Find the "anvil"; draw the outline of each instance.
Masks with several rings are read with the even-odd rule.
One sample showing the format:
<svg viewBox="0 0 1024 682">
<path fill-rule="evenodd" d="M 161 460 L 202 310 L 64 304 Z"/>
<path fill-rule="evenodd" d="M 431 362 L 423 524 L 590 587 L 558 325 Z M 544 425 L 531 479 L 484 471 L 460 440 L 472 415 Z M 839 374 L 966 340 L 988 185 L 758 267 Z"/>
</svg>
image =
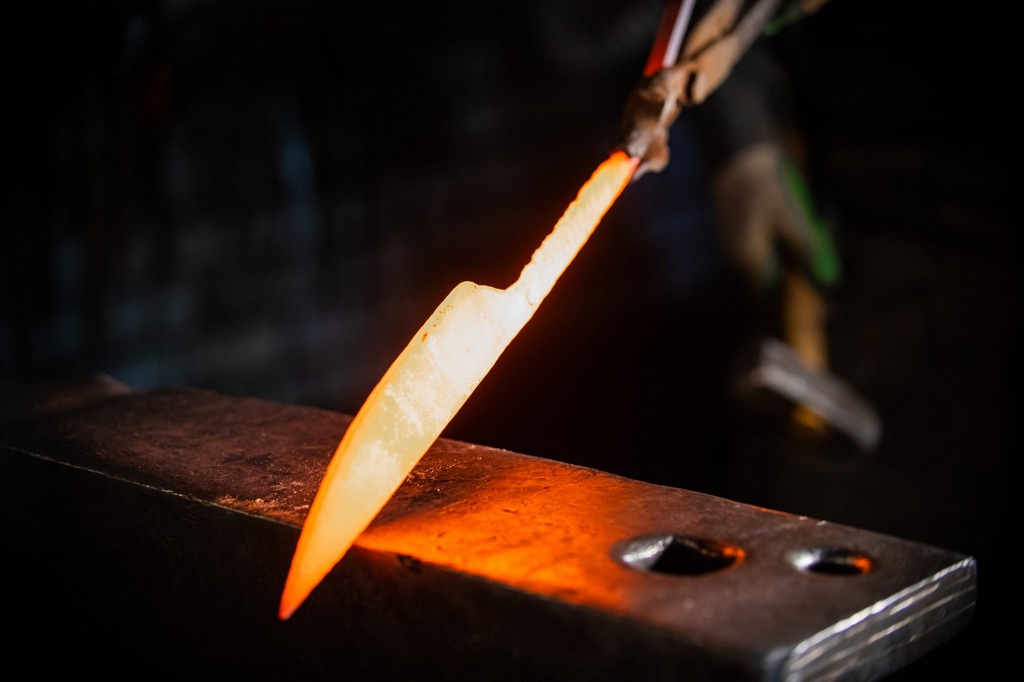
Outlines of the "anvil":
<svg viewBox="0 0 1024 682">
<path fill-rule="evenodd" d="M 442 438 L 436 442 L 357 543 L 291 621 L 276 618 L 278 594 L 302 521 L 349 415 L 183 387 L 137 392 L 102 377 L 58 387 L 6 386 L 1 392 L 0 459 L 9 595 L 16 632 L 7 658 L 46 673 L 70 671 L 201 674 L 254 679 L 753 680 L 879 679 L 921 657 L 968 626 L 976 603 L 976 562 L 971 556 L 905 539 L 490 447 Z"/>
</svg>

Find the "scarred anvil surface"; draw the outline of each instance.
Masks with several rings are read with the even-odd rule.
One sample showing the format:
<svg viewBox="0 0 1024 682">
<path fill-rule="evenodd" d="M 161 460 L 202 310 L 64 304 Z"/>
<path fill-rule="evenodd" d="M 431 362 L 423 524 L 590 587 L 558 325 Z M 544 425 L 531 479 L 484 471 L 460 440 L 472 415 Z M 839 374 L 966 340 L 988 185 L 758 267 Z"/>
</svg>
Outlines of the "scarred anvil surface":
<svg viewBox="0 0 1024 682">
<path fill-rule="evenodd" d="M 438 440 L 352 550 L 289 622 L 276 619 L 277 601 L 302 521 L 349 417 L 333 412 L 181 388 L 134 393 L 106 379 L 59 388 L 5 388 L 0 438 L 4 531 L 11 548 L 15 618 L 22 623 L 13 648 L 15 661 L 37 645 L 62 647 L 62 657 L 32 657 L 37 670 L 160 671 L 290 679 L 723 679 L 764 680 L 884 677 L 960 632 L 970 622 L 975 602 L 976 563 L 970 556 L 877 533 L 751 506 L 691 491 L 652 485 L 585 468 L 451 440 Z"/>
</svg>

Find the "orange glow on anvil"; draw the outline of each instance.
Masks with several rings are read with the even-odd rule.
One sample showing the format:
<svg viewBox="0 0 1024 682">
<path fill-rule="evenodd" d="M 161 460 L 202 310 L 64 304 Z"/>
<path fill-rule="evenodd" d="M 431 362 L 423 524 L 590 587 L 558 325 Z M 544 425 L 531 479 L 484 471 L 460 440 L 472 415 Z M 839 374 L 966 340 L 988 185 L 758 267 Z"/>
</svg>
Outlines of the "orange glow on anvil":
<svg viewBox="0 0 1024 682">
<path fill-rule="evenodd" d="M 442 448 L 428 453 L 407 481 L 357 541 L 360 548 L 398 556 L 409 567 L 421 562 L 546 597 L 621 614 L 638 613 L 667 624 L 700 613 L 707 604 L 699 594 L 708 584 L 680 580 L 685 571 L 660 573 L 627 563 L 624 550 L 630 541 L 656 531 L 699 541 L 708 535 L 719 536 L 717 541 L 708 541 L 724 558 L 720 569 L 711 569 L 703 579 L 731 581 L 726 572 L 746 561 L 746 552 L 719 530 L 719 519 L 709 524 L 696 495 L 603 472 L 513 453 L 505 457 L 483 456 L 487 464 L 466 466 L 473 452 Z M 691 611 L 680 602 L 688 598 L 695 608 Z"/>
<path fill-rule="evenodd" d="M 533 255 L 516 282 L 504 291 L 466 281 L 456 286 L 416 334 L 380 380 L 347 429 L 327 469 L 304 523 L 282 594 L 278 617 L 287 620 L 351 547 L 476 388 L 511 341 L 526 324 L 629 181 L 639 161 L 619 151 L 601 164 Z"/>
</svg>

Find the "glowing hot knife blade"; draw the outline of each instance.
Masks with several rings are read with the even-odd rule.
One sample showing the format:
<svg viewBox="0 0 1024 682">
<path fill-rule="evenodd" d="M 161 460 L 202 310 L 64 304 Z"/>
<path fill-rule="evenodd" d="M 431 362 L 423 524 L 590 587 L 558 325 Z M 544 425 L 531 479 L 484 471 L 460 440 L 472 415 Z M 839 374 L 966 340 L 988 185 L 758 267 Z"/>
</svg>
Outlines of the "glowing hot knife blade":
<svg viewBox="0 0 1024 682">
<path fill-rule="evenodd" d="M 278 617 L 288 619 L 364 531 L 489 371 L 508 344 L 526 324 L 628 182 L 639 161 L 618 151 L 600 165 L 525 267 L 516 283 L 504 291 L 467 282 L 457 285 L 407 345 L 376 386 L 347 429 L 327 470 L 304 523 L 282 595 Z"/>
</svg>

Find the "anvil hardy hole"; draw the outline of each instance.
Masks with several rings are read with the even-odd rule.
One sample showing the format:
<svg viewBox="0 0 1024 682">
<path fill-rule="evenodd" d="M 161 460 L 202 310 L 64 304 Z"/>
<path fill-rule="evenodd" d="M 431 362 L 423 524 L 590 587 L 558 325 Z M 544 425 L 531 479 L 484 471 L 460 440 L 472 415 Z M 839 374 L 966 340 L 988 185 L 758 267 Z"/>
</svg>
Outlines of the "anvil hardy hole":
<svg viewBox="0 0 1024 682">
<path fill-rule="evenodd" d="M 800 569 L 811 573 L 842 576 L 858 575 L 868 572 L 873 567 L 873 561 L 865 555 L 851 550 L 831 547 L 801 549 L 791 556 L 792 563 Z"/>
<path fill-rule="evenodd" d="M 740 548 L 706 540 L 675 535 L 662 534 L 638 537 L 624 542 L 615 550 L 616 558 L 630 567 L 646 572 L 672 575 L 689 576 L 701 575 L 723 569 L 731 565 L 743 556 L 743 552 Z"/>
</svg>

